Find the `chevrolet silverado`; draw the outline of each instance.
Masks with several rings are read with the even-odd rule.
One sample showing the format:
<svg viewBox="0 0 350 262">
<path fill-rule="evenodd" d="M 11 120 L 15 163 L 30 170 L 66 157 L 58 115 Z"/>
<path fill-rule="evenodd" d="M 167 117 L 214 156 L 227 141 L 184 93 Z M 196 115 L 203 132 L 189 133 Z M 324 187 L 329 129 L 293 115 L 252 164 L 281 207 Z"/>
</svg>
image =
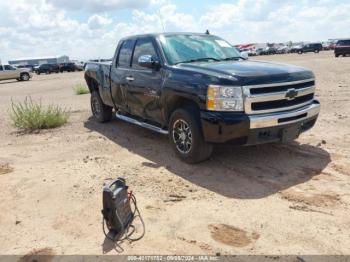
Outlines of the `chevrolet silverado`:
<svg viewBox="0 0 350 262">
<path fill-rule="evenodd" d="M 98 122 L 106 122 L 111 120 L 114 108 L 117 118 L 152 130 L 168 136 L 170 143 L 178 156 L 187 163 L 197 163 L 210 157 L 214 145 L 218 143 L 229 143 L 235 145 L 254 145 L 263 143 L 291 141 L 298 138 L 299 134 L 313 127 L 319 114 L 320 104 L 314 97 L 315 89 L 315 76 L 310 70 L 296 66 L 265 62 L 247 60 L 228 42 L 214 35 L 189 33 L 163 33 L 132 36 L 121 39 L 116 49 L 113 61 L 109 63 L 90 63 L 86 64 L 85 79 L 91 93 L 91 107 L 93 115 Z"/>
</svg>

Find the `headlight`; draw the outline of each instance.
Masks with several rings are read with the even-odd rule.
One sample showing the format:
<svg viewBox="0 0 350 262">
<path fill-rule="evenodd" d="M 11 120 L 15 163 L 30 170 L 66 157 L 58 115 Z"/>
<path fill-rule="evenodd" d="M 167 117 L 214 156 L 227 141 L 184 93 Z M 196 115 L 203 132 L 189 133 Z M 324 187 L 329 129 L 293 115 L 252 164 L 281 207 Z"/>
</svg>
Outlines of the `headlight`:
<svg viewBox="0 0 350 262">
<path fill-rule="evenodd" d="M 223 86 L 209 85 L 207 93 L 207 110 L 214 111 L 243 111 L 243 101 L 242 88 L 239 86 Z"/>
</svg>

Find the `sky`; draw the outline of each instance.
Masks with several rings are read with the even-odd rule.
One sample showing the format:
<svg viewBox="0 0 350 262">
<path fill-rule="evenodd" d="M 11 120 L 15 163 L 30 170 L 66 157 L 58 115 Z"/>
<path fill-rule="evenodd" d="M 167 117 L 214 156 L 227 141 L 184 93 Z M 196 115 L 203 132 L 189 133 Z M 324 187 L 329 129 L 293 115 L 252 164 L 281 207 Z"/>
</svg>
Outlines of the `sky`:
<svg viewBox="0 0 350 262">
<path fill-rule="evenodd" d="M 168 31 L 202 32 L 208 29 L 213 34 L 220 36 L 233 44 L 259 42 L 314 41 L 324 41 L 331 38 L 341 38 L 350 37 L 350 0 L 344 0 L 200 0 L 66 0 L 0 0 L 0 58 L 3 62 L 12 59 L 27 57 L 54 55 L 68 55 L 72 59 L 78 59 L 82 60 L 112 57 L 119 39 L 128 35 Z"/>
</svg>

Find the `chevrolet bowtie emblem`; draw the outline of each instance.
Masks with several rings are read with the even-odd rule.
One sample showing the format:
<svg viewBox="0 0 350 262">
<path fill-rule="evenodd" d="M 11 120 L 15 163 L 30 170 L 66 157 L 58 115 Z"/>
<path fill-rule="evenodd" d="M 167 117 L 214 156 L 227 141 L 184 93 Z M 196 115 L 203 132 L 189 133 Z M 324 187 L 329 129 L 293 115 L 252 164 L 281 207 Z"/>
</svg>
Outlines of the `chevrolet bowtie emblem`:
<svg viewBox="0 0 350 262">
<path fill-rule="evenodd" d="M 295 98 L 298 94 L 298 91 L 293 88 L 294 89 L 288 89 L 286 94 L 285 97 L 287 100 L 291 100 Z"/>
</svg>

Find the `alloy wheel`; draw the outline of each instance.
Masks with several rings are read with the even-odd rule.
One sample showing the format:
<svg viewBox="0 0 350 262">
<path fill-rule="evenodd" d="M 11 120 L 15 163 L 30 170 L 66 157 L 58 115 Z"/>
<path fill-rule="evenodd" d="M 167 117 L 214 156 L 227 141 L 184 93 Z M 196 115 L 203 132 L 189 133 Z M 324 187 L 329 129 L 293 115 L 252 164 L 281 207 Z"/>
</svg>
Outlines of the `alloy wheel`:
<svg viewBox="0 0 350 262">
<path fill-rule="evenodd" d="M 174 142 L 177 148 L 181 153 L 186 154 L 191 151 L 192 145 L 192 133 L 189 125 L 186 121 L 182 119 L 178 119 L 173 125 L 172 133 L 173 139 Z"/>
</svg>

